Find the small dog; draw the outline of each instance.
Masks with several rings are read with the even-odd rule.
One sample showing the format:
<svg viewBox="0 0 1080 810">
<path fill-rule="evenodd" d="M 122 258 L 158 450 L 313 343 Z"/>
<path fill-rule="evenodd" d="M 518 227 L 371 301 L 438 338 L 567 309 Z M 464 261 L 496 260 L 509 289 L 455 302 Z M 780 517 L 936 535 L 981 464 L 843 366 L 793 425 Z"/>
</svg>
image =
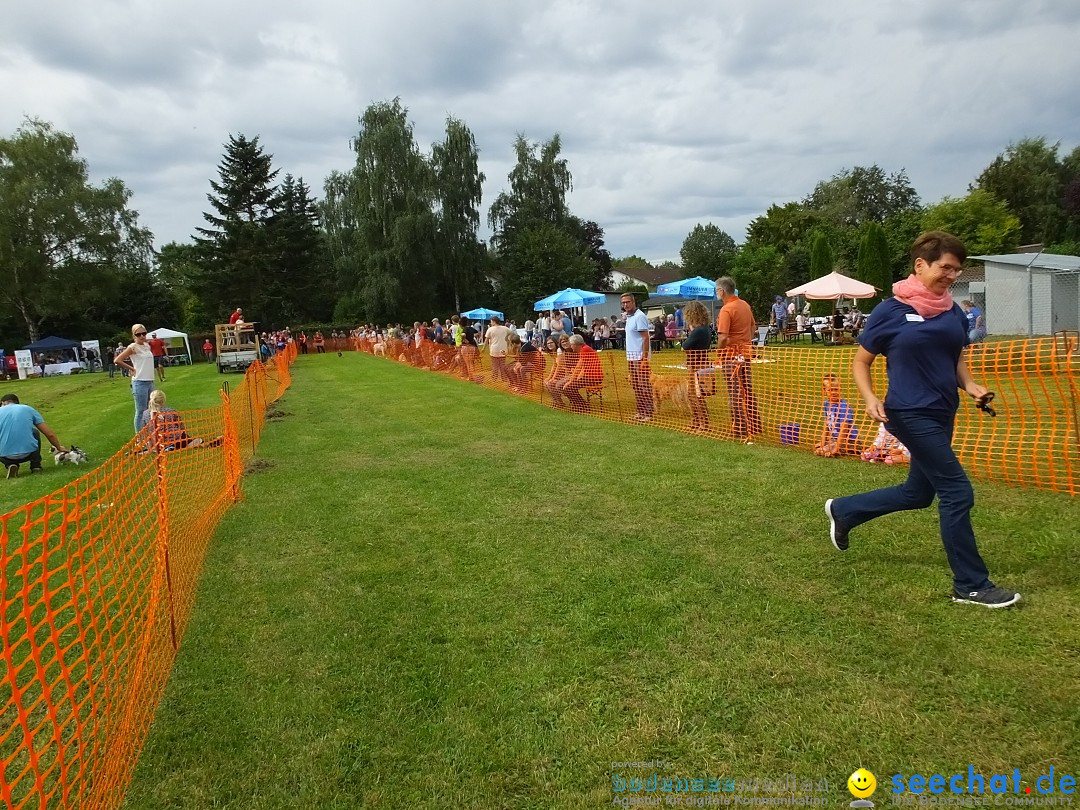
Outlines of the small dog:
<svg viewBox="0 0 1080 810">
<path fill-rule="evenodd" d="M 59 465 L 65 463 L 69 463 L 78 465 L 89 461 L 88 456 L 86 452 L 76 446 L 72 445 L 67 451 L 63 452 L 53 449 L 54 464 Z"/>
<path fill-rule="evenodd" d="M 652 383 L 655 406 L 658 410 L 662 400 L 668 399 L 683 412 L 690 413 L 690 405 L 688 380 L 682 378 L 657 376 L 652 378 Z"/>
</svg>

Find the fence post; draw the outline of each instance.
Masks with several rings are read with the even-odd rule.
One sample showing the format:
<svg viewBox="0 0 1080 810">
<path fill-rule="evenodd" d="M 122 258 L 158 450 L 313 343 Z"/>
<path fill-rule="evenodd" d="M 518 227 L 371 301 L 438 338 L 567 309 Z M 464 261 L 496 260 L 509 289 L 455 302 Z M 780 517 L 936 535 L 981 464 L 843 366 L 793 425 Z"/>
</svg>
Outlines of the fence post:
<svg viewBox="0 0 1080 810">
<path fill-rule="evenodd" d="M 251 445 L 252 457 L 256 452 L 256 443 L 253 399 L 257 394 L 257 385 L 252 385 L 252 375 L 245 373 L 245 386 L 248 390 L 248 394 L 247 398 L 249 414 L 249 432 Z M 257 378 L 257 367 L 254 374 Z"/>
<path fill-rule="evenodd" d="M 224 439 L 223 444 L 226 485 L 230 488 L 232 501 L 236 503 L 241 500 L 239 486 L 240 472 L 237 430 L 232 416 L 228 382 L 223 384 L 221 393 L 223 404 Z"/>
<path fill-rule="evenodd" d="M 165 577 L 171 640 L 174 652 L 178 649 L 169 549 L 169 495 L 166 480 L 164 449 L 159 434 L 159 421 L 156 414 L 151 414 L 151 446 L 150 451 L 154 457 L 156 474 L 155 489 L 158 526 L 157 536 Z"/>
</svg>

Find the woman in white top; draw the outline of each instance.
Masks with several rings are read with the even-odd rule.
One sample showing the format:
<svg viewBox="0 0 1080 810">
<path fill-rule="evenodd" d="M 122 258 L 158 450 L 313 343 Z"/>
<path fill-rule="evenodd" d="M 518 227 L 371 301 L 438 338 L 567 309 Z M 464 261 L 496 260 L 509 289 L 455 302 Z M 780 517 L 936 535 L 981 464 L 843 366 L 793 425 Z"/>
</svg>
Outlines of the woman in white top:
<svg viewBox="0 0 1080 810">
<path fill-rule="evenodd" d="M 131 373 L 133 395 L 135 402 L 135 412 L 134 425 L 136 434 L 140 431 L 148 420 L 149 397 L 154 388 L 154 369 L 152 352 L 146 341 L 146 327 L 140 323 L 132 326 L 133 342 L 116 357 L 114 362 Z"/>
</svg>

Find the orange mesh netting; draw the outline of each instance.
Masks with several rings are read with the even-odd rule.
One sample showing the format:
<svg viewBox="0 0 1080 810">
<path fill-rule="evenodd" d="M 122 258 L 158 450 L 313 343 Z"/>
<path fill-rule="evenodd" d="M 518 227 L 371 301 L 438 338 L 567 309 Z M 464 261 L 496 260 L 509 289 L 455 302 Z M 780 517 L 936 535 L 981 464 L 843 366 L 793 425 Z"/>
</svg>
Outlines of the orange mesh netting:
<svg viewBox="0 0 1080 810">
<path fill-rule="evenodd" d="M 238 499 L 242 460 L 254 451 L 267 405 L 286 391 L 294 348 L 265 364 L 255 363 L 219 408 L 155 414 L 144 430 L 98 468 L 61 489 L 0 517 L 0 588 L 2 592 L 0 686 L 0 796 L 8 808 L 117 807 L 121 802 L 193 607 L 198 576 L 209 540 L 226 509 Z"/>
<path fill-rule="evenodd" d="M 755 349 L 749 358 L 716 351 L 684 352 L 676 348 L 654 351 L 648 361 L 631 369 L 623 351 L 604 350 L 594 356 L 601 375 L 591 380 L 597 369 L 576 368 L 578 360 L 536 352 L 492 362 L 485 349 L 457 348 L 425 341 L 416 349 L 399 340 L 352 339 L 351 348 L 439 372 L 571 410 L 611 420 L 635 421 L 715 438 L 788 446 L 809 452 L 904 464 L 904 452 L 865 415 L 850 372 L 856 346 L 820 348 L 785 345 Z M 1076 495 L 1080 489 L 1077 374 L 1080 363 L 1075 334 L 979 344 L 966 353 L 974 378 L 995 393 L 996 419 L 984 414 L 963 394 L 953 444 L 963 464 L 979 478 Z M 877 392 L 883 396 L 886 387 L 884 358 L 873 364 Z M 824 404 L 831 388 L 846 405 L 830 404 L 833 424 L 830 428 Z M 836 436 L 836 423 L 847 423 Z"/>
</svg>

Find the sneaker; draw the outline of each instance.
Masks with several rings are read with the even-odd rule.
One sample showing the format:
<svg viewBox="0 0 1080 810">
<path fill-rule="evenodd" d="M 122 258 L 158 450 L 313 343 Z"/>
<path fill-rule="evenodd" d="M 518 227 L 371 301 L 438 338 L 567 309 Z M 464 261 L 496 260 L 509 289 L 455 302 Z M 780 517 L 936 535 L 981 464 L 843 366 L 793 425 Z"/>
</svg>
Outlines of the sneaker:
<svg viewBox="0 0 1080 810">
<path fill-rule="evenodd" d="M 954 589 L 952 597 L 953 602 L 979 605 L 989 608 L 999 608 L 1011 606 L 1021 600 L 1021 594 L 997 586 L 992 585 L 982 591 L 962 592 Z"/>
<path fill-rule="evenodd" d="M 39 474 L 43 472 L 43 467 L 31 467 L 30 469 L 30 473 L 33 474 Z"/>
<path fill-rule="evenodd" d="M 10 480 L 18 477 L 19 467 L 18 465 L 12 464 L 7 467 L 6 479 Z"/>
<path fill-rule="evenodd" d="M 828 499 L 825 504 L 825 510 L 830 522 L 830 539 L 835 548 L 840 551 L 845 551 L 849 548 L 849 543 L 848 539 L 849 529 L 837 521 L 833 514 L 832 507 L 834 499 Z"/>
</svg>

